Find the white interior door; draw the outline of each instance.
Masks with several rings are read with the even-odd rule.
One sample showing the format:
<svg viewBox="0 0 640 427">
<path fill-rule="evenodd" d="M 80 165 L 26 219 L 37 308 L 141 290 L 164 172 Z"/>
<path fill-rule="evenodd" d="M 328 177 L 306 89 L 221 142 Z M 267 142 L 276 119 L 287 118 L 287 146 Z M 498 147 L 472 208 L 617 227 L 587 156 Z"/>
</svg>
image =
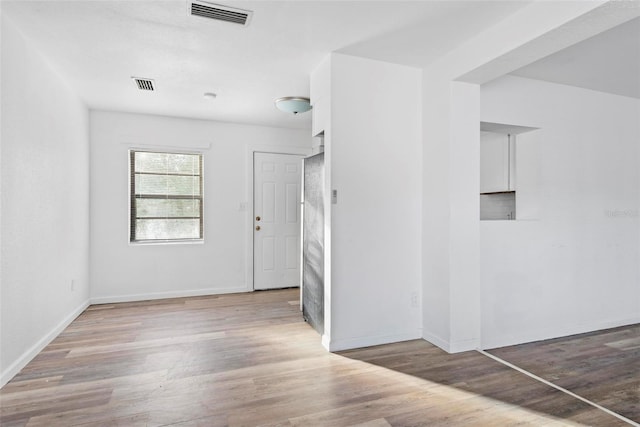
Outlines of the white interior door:
<svg viewBox="0 0 640 427">
<path fill-rule="evenodd" d="M 255 152 L 254 160 L 254 289 L 271 289 L 300 286 L 300 238 L 301 228 L 300 207 L 302 156 L 293 155 Z"/>
</svg>

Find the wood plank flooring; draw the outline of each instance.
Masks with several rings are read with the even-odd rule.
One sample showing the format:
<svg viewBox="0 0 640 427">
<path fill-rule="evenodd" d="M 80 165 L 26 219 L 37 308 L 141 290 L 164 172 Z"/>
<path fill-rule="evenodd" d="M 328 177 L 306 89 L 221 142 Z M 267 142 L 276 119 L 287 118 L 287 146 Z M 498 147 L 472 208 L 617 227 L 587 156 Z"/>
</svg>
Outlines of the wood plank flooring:
<svg viewBox="0 0 640 427">
<path fill-rule="evenodd" d="M 491 350 L 488 352 L 546 380 L 624 416 L 640 424 L 640 325 L 629 326 L 550 340 Z"/>
<path fill-rule="evenodd" d="M 321 347 L 319 337 L 303 320 L 298 309 L 298 290 L 287 290 L 91 306 L 0 391 L 0 423 L 3 427 L 26 426 L 337 426 L 533 426 L 629 426 L 618 419 L 475 352 L 450 355 L 421 340 L 330 354 Z"/>
</svg>

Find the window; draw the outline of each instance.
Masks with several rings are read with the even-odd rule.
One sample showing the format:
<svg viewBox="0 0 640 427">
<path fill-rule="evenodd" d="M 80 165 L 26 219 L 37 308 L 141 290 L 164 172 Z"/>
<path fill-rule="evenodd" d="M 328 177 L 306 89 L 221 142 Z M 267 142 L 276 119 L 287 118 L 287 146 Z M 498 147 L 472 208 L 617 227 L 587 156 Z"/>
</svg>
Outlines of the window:
<svg viewBox="0 0 640 427">
<path fill-rule="evenodd" d="M 137 151 L 130 150 L 130 242 L 139 242 L 201 240 L 203 236 L 202 154 Z"/>
</svg>

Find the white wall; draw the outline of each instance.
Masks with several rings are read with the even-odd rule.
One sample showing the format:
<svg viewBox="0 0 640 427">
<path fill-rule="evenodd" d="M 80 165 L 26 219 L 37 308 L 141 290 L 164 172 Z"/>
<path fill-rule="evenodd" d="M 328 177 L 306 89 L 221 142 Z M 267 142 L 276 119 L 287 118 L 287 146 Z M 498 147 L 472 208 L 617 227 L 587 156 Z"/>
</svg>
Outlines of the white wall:
<svg viewBox="0 0 640 427">
<path fill-rule="evenodd" d="M 482 121 L 531 126 L 541 129 L 517 137 L 517 217 L 527 220 L 481 222 L 482 310 L 482 347 L 490 348 L 640 322 L 639 228 L 640 190 L 640 100 L 538 81 L 508 76 L 482 86 Z"/>
<path fill-rule="evenodd" d="M 451 299 L 449 290 L 450 272 L 449 262 L 450 248 L 449 215 L 450 211 L 449 170 L 449 131 L 450 85 L 447 79 L 427 74 L 423 74 L 423 155 L 422 238 L 422 282 L 423 338 L 449 351 L 451 316 Z"/>
<path fill-rule="evenodd" d="M 450 80 L 427 69 L 423 80 L 425 107 L 423 116 L 424 142 L 423 197 L 422 201 L 423 219 L 423 337 L 447 351 L 454 352 L 477 348 L 479 341 L 480 298 L 479 257 L 479 86 Z"/>
<path fill-rule="evenodd" d="M 1 175 L 1 249 L 0 355 L 1 387 L 87 306 L 89 295 L 88 259 L 89 247 L 89 173 L 88 112 L 83 103 L 23 37 L 9 20 L 3 15 L 1 25 L 2 70 L 1 74 L 2 144 Z"/>
<path fill-rule="evenodd" d="M 330 141 L 325 140 L 325 159 L 329 158 L 332 188 L 338 191 L 338 201 L 331 208 L 331 350 L 359 347 L 420 337 L 421 224 L 421 73 L 419 69 L 333 53 L 331 57 L 331 80 Z"/>
<path fill-rule="evenodd" d="M 252 150 L 276 152 L 310 153 L 312 140 L 307 130 L 294 130 L 145 115 L 91 111 L 91 290 L 92 302 L 101 302 L 247 291 L 252 289 Z M 202 151 L 204 158 L 204 243 L 176 244 L 130 245 L 128 239 L 128 149 L 135 148 L 170 148 Z"/>
<path fill-rule="evenodd" d="M 479 197 L 480 157 L 479 110 L 480 94 L 478 85 L 460 82 L 451 82 L 451 89 L 449 165 L 449 182 L 450 222 L 449 235 L 450 239 L 449 280 L 450 307 L 451 313 L 449 351 L 454 352 L 471 348 L 477 348 L 480 328 L 478 321 L 480 314 L 480 294 L 479 277 L 480 273 L 479 242 Z"/>
</svg>

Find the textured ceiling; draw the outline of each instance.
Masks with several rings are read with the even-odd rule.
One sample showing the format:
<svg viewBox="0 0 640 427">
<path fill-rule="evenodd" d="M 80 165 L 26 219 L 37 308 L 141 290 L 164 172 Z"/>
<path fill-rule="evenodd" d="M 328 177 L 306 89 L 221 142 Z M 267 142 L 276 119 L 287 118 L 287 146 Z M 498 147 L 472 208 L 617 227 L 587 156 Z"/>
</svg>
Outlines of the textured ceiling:
<svg viewBox="0 0 640 427">
<path fill-rule="evenodd" d="M 527 2 L 505 1 L 227 1 L 218 3 L 254 11 L 253 17 L 248 27 L 189 16 L 187 1 L 1 1 L 2 12 L 46 58 L 59 74 L 68 81 L 90 108 L 186 117 L 297 128 L 310 128 L 310 113 L 293 116 L 275 110 L 273 100 L 285 96 L 309 96 L 309 74 L 327 54 L 334 51 L 415 66 L 422 66 L 525 6 Z M 130 76 L 155 79 L 156 92 L 138 91 Z M 216 100 L 207 100 L 202 96 L 206 91 L 218 94 Z"/>
<path fill-rule="evenodd" d="M 424 66 L 527 5 L 529 1 L 366 1 L 225 1 L 219 3 L 254 11 L 248 27 L 189 16 L 187 0 L 85 1 L 4 1 L 0 2 L 3 16 L 13 22 L 92 109 L 134 112 L 296 128 L 310 128 L 311 114 L 288 115 L 275 109 L 273 101 L 282 96 L 309 96 L 309 74 L 331 51 L 419 67 Z M 609 31 L 516 71 L 517 75 L 638 97 L 640 68 L 638 19 L 631 23 Z M 157 91 L 153 92 L 138 91 L 131 76 L 155 79 Z M 203 98 L 205 91 L 219 95 L 213 101 Z"/>
</svg>

